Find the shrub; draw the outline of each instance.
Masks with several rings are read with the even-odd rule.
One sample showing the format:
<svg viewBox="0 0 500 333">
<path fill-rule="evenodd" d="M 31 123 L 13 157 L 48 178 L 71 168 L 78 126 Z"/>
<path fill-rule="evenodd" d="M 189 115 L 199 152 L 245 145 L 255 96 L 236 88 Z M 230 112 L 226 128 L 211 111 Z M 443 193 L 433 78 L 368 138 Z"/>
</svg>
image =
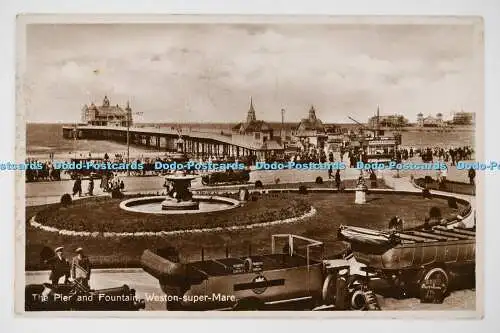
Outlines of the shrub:
<svg viewBox="0 0 500 333">
<path fill-rule="evenodd" d="M 428 188 L 426 188 L 422 190 L 422 194 L 424 198 L 431 198 L 431 194 Z"/>
<path fill-rule="evenodd" d="M 45 245 L 40 253 L 40 258 L 41 262 L 45 264 L 46 262 L 47 261 L 54 257 L 55 254 L 53 250 L 50 248 L 46 246 Z"/>
<path fill-rule="evenodd" d="M 255 187 L 258 188 L 262 188 L 263 186 L 262 182 L 259 180 L 258 179 L 255 183 Z"/>
<path fill-rule="evenodd" d="M 115 199 L 119 199 L 124 197 L 123 193 L 118 189 L 113 189 L 111 193 L 111 197 Z"/>
<path fill-rule="evenodd" d="M 453 208 L 458 208 L 457 202 L 456 199 L 457 198 L 451 197 L 449 198 L 448 199 L 448 207 Z"/>
<path fill-rule="evenodd" d="M 323 184 L 323 178 L 319 176 L 317 177 L 316 178 L 315 183 L 318 184 Z"/>
<path fill-rule="evenodd" d="M 308 193 L 307 188 L 305 185 L 300 185 L 298 190 L 299 194 L 306 194 Z"/>
<path fill-rule="evenodd" d="M 431 176 L 425 176 L 424 181 L 427 185 L 428 184 L 433 183 L 433 180 Z"/>
<path fill-rule="evenodd" d="M 62 195 L 60 201 L 61 205 L 66 206 L 68 206 L 72 204 L 72 198 L 70 194 L 67 193 Z"/>
<path fill-rule="evenodd" d="M 429 216 L 432 220 L 432 218 L 436 218 L 440 219 L 441 217 L 441 210 L 437 207 L 434 206 L 433 208 L 432 206 L 429 212 Z"/>
</svg>

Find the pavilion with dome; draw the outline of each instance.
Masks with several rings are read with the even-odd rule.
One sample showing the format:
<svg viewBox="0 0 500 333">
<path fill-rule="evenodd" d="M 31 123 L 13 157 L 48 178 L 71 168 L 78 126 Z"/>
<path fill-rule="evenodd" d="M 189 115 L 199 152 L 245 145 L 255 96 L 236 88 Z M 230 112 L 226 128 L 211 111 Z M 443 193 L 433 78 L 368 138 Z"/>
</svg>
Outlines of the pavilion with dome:
<svg viewBox="0 0 500 333">
<path fill-rule="evenodd" d="M 130 121 L 130 126 L 132 126 L 132 120 L 130 104 L 127 102 L 126 106 L 123 108 L 117 104 L 115 105 L 111 105 L 109 98 L 105 95 L 102 105 L 97 106 L 93 102 L 89 105 L 84 105 L 82 112 L 82 121 L 88 125 L 101 126 L 118 126 L 127 127 L 127 119 L 131 120 Z"/>
</svg>

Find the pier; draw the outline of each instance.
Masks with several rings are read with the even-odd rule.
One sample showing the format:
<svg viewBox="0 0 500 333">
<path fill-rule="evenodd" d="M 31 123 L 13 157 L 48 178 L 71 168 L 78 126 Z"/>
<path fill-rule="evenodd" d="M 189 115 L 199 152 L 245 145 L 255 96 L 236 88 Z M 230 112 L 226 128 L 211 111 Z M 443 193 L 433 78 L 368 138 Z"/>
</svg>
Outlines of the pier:
<svg viewBox="0 0 500 333">
<path fill-rule="evenodd" d="M 284 147 L 275 141 L 263 142 L 251 140 L 246 136 L 231 134 L 222 134 L 192 131 L 180 132 L 176 129 L 168 128 L 133 127 L 80 125 L 76 126 L 67 126 L 63 127 L 63 137 L 67 139 L 105 140 L 127 143 L 127 130 L 129 134 L 130 144 L 151 147 L 155 147 L 158 151 L 181 152 L 198 157 L 207 157 L 211 156 L 220 157 L 228 156 L 233 157 L 255 156 L 258 159 L 264 159 L 270 156 L 279 155 L 283 153 Z"/>
</svg>

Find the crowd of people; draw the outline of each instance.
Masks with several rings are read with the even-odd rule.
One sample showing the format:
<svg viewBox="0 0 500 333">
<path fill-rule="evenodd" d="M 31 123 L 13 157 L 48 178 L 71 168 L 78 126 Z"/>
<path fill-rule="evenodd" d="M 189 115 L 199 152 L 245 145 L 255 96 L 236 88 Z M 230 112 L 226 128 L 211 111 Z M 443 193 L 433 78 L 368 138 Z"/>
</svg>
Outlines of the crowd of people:
<svg viewBox="0 0 500 333">
<path fill-rule="evenodd" d="M 37 164 L 42 168 L 36 169 L 27 168 L 26 173 L 26 182 L 45 181 L 57 181 L 61 180 L 61 170 L 54 168 L 53 164 L 49 161 L 41 161 L 34 159 L 27 159 L 26 162 L 27 165 L 32 164 Z"/>
<path fill-rule="evenodd" d="M 90 178 L 87 193 L 91 196 L 94 189 L 93 178 L 101 178 L 100 188 L 109 193 L 114 189 L 124 189 L 123 181 L 118 179 L 118 175 L 129 174 L 133 176 L 158 175 L 167 172 L 156 168 L 154 163 L 186 162 L 190 159 L 186 155 L 179 160 L 159 156 L 155 158 L 143 157 L 132 161 L 142 165 L 142 169 L 105 171 L 75 170 L 66 170 L 70 177 L 75 180 L 74 195 L 82 195 L 82 187 L 81 183 L 83 178 Z M 368 162 L 366 151 L 355 147 L 340 147 L 337 152 L 326 152 L 322 149 L 313 149 L 278 155 L 269 155 L 265 162 L 290 162 L 301 163 L 318 162 L 322 163 L 339 161 L 347 163 L 350 168 L 356 167 L 357 161 Z M 419 158 L 424 162 L 444 161 L 453 166 L 460 160 L 472 160 L 474 151 L 471 146 L 465 146 L 445 149 L 441 147 L 426 147 L 422 148 L 402 147 L 396 150 L 394 154 L 394 159 L 399 162 L 415 158 Z M 26 182 L 43 181 L 56 181 L 61 180 L 61 170 L 55 168 L 51 161 L 26 160 L 28 162 L 39 162 L 42 167 L 37 170 L 26 170 Z M 255 164 L 257 160 L 255 155 L 237 157 L 227 156 L 220 157 L 210 156 L 195 159 L 199 162 L 221 162 L 232 163 L 236 161 L 249 166 Z M 111 158 L 105 153 L 103 162 L 122 163 L 126 162 L 122 155 L 116 154 Z"/>
<path fill-rule="evenodd" d="M 462 146 L 464 147 L 449 148 L 447 149 L 439 147 L 429 147 L 416 149 L 413 153 L 410 150 L 409 155 L 412 158 L 414 153 L 418 154 L 421 158 L 423 162 L 431 162 L 437 160 L 439 161 L 450 162 L 453 167 L 459 161 L 468 160 L 472 160 L 474 151 L 472 147 L 468 146 Z"/>
<path fill-rule="evenodd" d="M 124 191 L 125 187 L 125 183 L 119 176 L 112 173 L 105 173 L 100 178 L 100 187 L 103 192 L 112 192 L 116 190 Z M 94 196 L 94 189 L 95 185 L 94 181 L 94 177 L 90 177 L 87 184 L 87 192 L 83 192 L 83 184 L 82 186 L 83 177 L 77 176 L 75 180 L 74 180 L 72 192 L 73 197 L 77 195 L 80 197 L 83 195 L 90 196 Z"/>
</svg>

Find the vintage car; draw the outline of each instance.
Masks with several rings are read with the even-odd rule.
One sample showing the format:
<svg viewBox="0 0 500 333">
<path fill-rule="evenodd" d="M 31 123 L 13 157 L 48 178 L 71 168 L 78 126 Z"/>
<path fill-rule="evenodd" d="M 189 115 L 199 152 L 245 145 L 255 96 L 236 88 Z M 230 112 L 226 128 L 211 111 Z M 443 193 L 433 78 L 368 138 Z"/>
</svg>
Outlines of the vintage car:
<svg viewBox="0 0 500 333">
<path fill-rule="evenodd" d="M 424 285 L 432 283 L 439 285 L 444 295 L 450 290 L 450 286 L 455 278 L 467 276 L 473 279 L 475 271 L 475 228 L 452 227 L 441 225 L 437 225 L 427 228 L 417 228 L 412 230 L 398 231 L 377 231 L 360 227 L 344 226 L 339 227 L 339 238 L 349 242 L 356 261 L 367 266 L 364 270 L 387 281 L 402 295 L 410 295 L 422 289 Z"/>
<path fill-rule="evenodd" d="M 242 184 L 247 183 L 250 179 L 250 170 L 235 170 L 229 169 L 229 170 L 217 172 L 213 172 L 206 175 L 202 176 L 201 180 L 203 185 L 208 185 L 229 184 Z"/>
<path fill-rule="evenodd" d="M 145 308 L 145 301 L 137 297 L 134 289 L 131 289 L 126 285 L 114 288 L 95 290 L 85 288 L 75 283 L 53 285 L 49 283 L 41 284 L 28 284 L 25 288 L 25 311 L 68 311 L 72 310 L 81 311 L 135 311 Z"/>
<path fill-rule="evenodd" d="M 323 260 L 323 243 L 304 237 L 286 234 L 272 235 L 271 254 L 251 255 L 244 257 L 230 257 L 208 260 L 203 259 L 199 261 L 184 263 L 179 262 L 178 254 L 170 252 L 145 250 L 141 259 L 143 269 L 158 279 L 161 287 L 167 296 L 167 310 L 267 310 L 298 309 L 304 307 L 311 309 L 328 309 L 343 310 L 372 308 L 364 305 L 373 303 L 373 299 L 360 303 L 359 292 L 367 298 L 374 297 L 362 286 L 352 291 L 348 285 L 350 267 L 346 260 L 339 259 Z M 283 247 L 277 246 L 279 242 L 284 243 Z"/>
<path fill-rule="evenodd" d="M 95 169 L 87 167 L 80 168 L 76 167 L 74 169 L 64 170 L 69 175 L 72 180 L 79 178 L 84 179 L 92 178 L 95 179 L 99 179 L 112 173 L 110 170 L 100 169 Z M 71 158 L 70 163 L 74 163 L 76 164 L 80 163 L 84 164 L 89 163 L 99 164 L 104 163 L 104 159 L 96 157 L 92 158 L 93 157 L 84 157 L 80 158 Z"/>
</svg>

